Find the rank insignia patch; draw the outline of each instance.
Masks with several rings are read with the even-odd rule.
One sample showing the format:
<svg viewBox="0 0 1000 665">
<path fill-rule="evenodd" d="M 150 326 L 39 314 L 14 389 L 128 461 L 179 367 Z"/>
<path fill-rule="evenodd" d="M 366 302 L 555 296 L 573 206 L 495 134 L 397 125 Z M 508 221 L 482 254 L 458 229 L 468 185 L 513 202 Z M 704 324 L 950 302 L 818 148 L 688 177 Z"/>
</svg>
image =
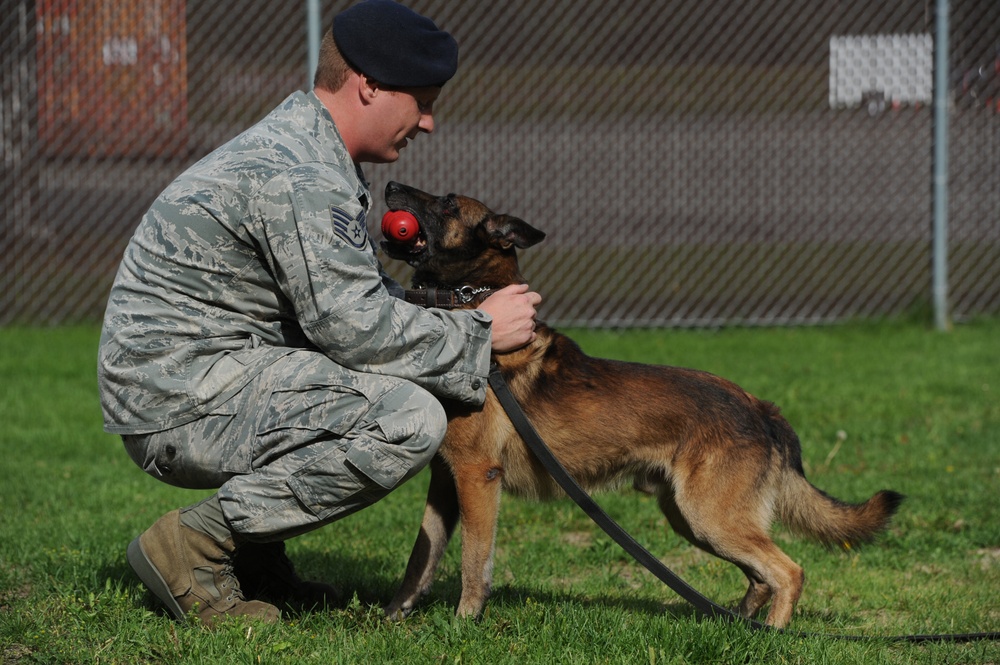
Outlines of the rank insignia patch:
<svg viewBox="0 0 1000 665">
<path fill-rule="evenodd" d="M 330 207 L 332 221 L 335 233 L 351 245 L 359 249 L 364 248 L 368 241 L 368 236 L 364 211 L 358 220 L 339 208 L 335 206 Z"/>
</svg>

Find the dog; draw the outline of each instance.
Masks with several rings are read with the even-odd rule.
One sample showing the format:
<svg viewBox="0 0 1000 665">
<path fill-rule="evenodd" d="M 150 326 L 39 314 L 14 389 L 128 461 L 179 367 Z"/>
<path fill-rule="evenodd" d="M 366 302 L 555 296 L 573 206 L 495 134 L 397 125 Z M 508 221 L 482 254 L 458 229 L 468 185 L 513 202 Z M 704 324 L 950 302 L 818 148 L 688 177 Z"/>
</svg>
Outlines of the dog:
<svg viewBox="0 0 1000 665">
<path fill-rule="evenodd" d="M 852 547 L 873 541 L 886 528 L 904 497 L 891 489 L 879 491 L 862 504 L 850 504 L 831 497 L 808 482 L 803 471 L 799 438 L 774 404 L 760 400 L 726 379 L 698 370 L 615 361 L 587 356 L 571 339 L 539 321 L 535 340 L 524 348 L 492 357 L 512 392 L 547 445 L 578 483 L 590 491 L 631 486 L 654 495 L 671 528 L 696 546 L 741 568 L 750 583 L 737 611 L 750 619 L 770 601 L 765 623 L 776 628 L 787 627 L 802 591 L 804 571 L 776 545 L 769 534 L 774 521 L 829 546 Z M 491 391 L 481 409 L 447 402 L 448 431 L 433 461 L 424 517 L 400 587 L 384 610 L 390 619 L 404 619 L 430 587 L 436 569 L 459 519 L 462 525 L 461 596 L 456 613 L 462 617 L 480 617 L 491 589 L 494 548 L 501 491 L 539 500 L 564 495 L 519 436 Z M 515 216 L 495 213 L 478 200 L 453 194 L 437 196 L 391 181 L 384 192 L 388 208 L 413 213 L 421 231 L 413 245 L 386 240 L 381 246 L 389 257 L 413 266 L 413 286 L 422 289 L 487 289 L 479 298 L 512 283 L 524 283 L 516 252 L 539 243 L 546 235 Z"/>
</svg>

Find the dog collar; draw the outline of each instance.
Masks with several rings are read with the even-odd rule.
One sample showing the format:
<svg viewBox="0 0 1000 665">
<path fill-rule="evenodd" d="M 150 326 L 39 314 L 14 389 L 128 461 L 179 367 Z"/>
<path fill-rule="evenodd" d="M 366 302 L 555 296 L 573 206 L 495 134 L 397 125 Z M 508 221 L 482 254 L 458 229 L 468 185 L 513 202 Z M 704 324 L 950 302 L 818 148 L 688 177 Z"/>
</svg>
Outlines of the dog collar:
<svg viewBox="0 0 1000 665">
<path fill-rule="evenodd" d="M 474 287 L 467 285 L 453 289 L 430 287 L 405 290 L 404 298 L 406 302 L 424 307 L 430 307 L 446 309 L 455 309 L 465 307 L 484 294 L 490 294 L 496 290 L 490 287 Z"/>
</svg>

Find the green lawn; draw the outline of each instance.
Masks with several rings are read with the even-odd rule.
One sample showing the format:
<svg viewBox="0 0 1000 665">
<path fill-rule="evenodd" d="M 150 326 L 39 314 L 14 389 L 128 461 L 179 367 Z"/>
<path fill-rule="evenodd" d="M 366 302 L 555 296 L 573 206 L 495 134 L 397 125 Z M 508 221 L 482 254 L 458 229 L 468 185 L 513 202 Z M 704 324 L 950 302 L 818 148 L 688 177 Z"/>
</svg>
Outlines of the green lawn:
<svg viewBox="0 0 1000 665">
<path fill-rule="evenodd" d="M 908 645 L 751 632 L 742 626 L 700 621 L 681 600 L 629 559 L 567 499 L 541 505 L 505 498 L 498 537 L 494 594 L 480 623 L 453 619 L 460 588 L 457 540 L 447 554 L 436 587 L 412 616 L 398 625 L 383 621 L 380 608 L 398 584 L 420 520 L 426 473 L 364 512 L 290 542 L 289 551 L 303 573 L 340 585 L 351 600 L 344 608 L 293 617 L 273 627 L 232 620 L 214 631 L 172 622 L 157 611 L 124 562 L 125 545 L 161 514 L 205 495 L 166 486 L 146 477 L 126 456 L 118 439 L 102 433 L 95 378 L 96 328 L 0 329 L 0 421 L 0 663 L 806 663 L 1000 663 L 998 643 Z M 838 635 L 1000 631 L 1000 319 L 963 324 L 947 335 L 914 323 L 862 323 L 818 328 L 610 331 L 573 331 L 573 336 L 593 355 L 703 368 L 735 380 L 759 396 L 777 402 L 802 437 L 807 474 L 816 485 L 845 500 L 860 500 L 885 486 L 909 496 L 886 538 L 861 552 L 840 553 L 778 533 L 781 544 L 807 571 L 807 584 L 792 625 L 795 630 Z M 694 586 L 722 604 L 735 604 L 744 590 L 740 571 L 695 549 L 670 532 L 652 499 L 633 493 L 599 496 L 600 503 L 642 542 Z M 628 417 L 609 408 L 608 418 Z"/>
</svg>

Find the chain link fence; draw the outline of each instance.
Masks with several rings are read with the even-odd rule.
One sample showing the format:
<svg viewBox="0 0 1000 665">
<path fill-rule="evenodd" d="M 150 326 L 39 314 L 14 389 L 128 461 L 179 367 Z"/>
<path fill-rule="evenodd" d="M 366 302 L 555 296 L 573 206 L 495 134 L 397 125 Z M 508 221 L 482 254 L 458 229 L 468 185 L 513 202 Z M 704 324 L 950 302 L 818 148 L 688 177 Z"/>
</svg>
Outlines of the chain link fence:
<svg viewBox="0 0 1000 665">
<path fill-rule="evenodd" d="M 461 67 L 436 108 L 437 131 L 414 142 L 396 164 L 365 167 L 375 193 L 394 179 L 437 193 L 460 192 L 524 219 L 549 234 L 544 243 L 523 253 L 523 271 L 546 298 L 541 315 L 551 323 L 597 326 L 710 326 L 730 324 L 803 324 L 931 311 L 934 2 L 783 0 L 749 2 L 661 0 L 468 2 L 459 0 L 411 0 L 410 5 L 453 33 L 462 46 Z M 186 166 L 257 120 L 292 91 L 308 87 L 306 3 L 277 0 L 0 0 L 2 175 L 0 324 L 51 324 L 98 321 L 123 248 L 150 201 Z M 977 0 L 950 0 L 948 268 L 950 313 L 957 319 L 1000 313 L 1000 3 Z M 324 29 L 347 1 L 321 4 Z M 390 269 L 405 282 L 408 269 L 393 264 Z M 380 200 L 371 219 L 378 220 L 385 209 Z"/>
</svg>

